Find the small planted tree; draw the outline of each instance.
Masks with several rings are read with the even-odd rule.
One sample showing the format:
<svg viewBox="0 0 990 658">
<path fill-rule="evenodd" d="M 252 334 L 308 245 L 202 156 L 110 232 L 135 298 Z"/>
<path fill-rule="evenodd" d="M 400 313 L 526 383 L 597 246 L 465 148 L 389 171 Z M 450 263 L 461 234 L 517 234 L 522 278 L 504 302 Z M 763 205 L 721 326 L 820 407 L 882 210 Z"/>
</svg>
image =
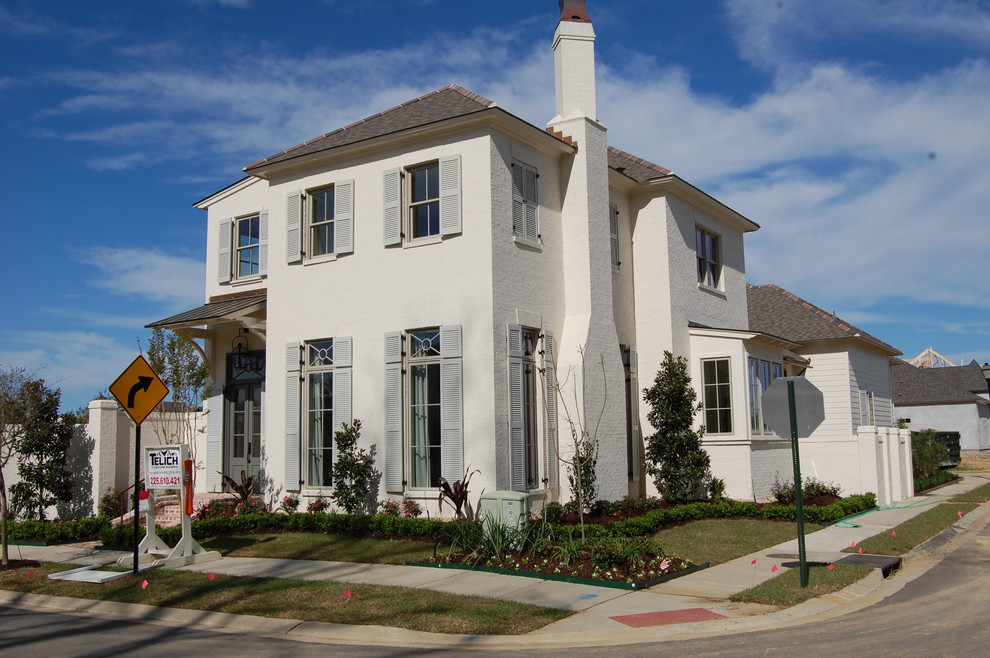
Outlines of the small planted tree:
<svg viewBox="0 0 990 658">
<path fill-rule="evenodd" d="M 582 541 L 585 539 L 584 514 L 597 499 L 596 471 L 599 442 L 599 429 L 607 403 L 608 396 L 604 357 L 600 355 L 599 362 L 602 371 L 603 389 L 602 406 L 595 421 L 591 424 L 586 414 L 582 414 L 581 405 L 577 397 L 576 384 L 572 384 L 573 405 L 569 406 L 565 394 L 571 372 L 556 384 L 556 394 L 560 401 L 560 407 L 570 434 L 571 452 L 569 457 L 557 457 L 568 468 L 568 478 L 571 489 L 572 503 L 577 507 Z M 584 367 L 584 354 L 581 350 L 582 370 Z"/>
<path fill-rule="evenodd" d="M 698 496 L 710 475 L 710 458 L 701 445 L 704 428 L 694 429 L 694 417 L 704 406 L 696 403 L 697 395 L 692 387 L 686 359 L 673 356 L 671 352 L 665 350 L 663 361 L 652 386 L 644 390 L 644 399 L 650 407 L 647 418 L 656 431 L 645 438 L 646 448 L 646 470 L 653 477 L 657 489 L 664 499 L 675 501 L 689 500 Z"/>
<path fill-rule="evenodd" d="M 196 345 L 191 338 L 158 328 L 155 328 L 148 342 L 147 358 L 150 366 L 169 388 L 171 404 L 161 406 L 156 414 L 149 418 L 149 423 L 162 444 L 186 444 L 189 449 L 189 458 L 196 462 L 195 437 L 206 428 L 198 425 L 198 411 L 202 406 L 203 398 L 209 395 L 209 368 L 202 358 Z"/>
<path fill-rule="evenodd" d="M 60 415 L 58 410 L 61 398 L 61 390 L 49 388 L 41 379 L 31 379 L 22 384 L 21 397 L 25 415 L 23 434 L 18 450 L 18 473 L 21 480 L 11 487 L 11 507 L 17 511 L 17 515 L 27 519 L 46 520 L 46 508 L 72 499 L 73 485 L 72 474 L 65 468 L 67 456 L 74 432 L 74 417 L 70 414 Z"/>
<path fill-rule="evenodd" d="M 331 497 L 334 502 L 348 513 L 353 513 L 367 506 L 368 500 L 375 474 L 373 457 L 357 446 L 360 437 L 361 421 L 355 418 L 353 425 L 344 424 L 341 429 L 334 434 L 336 460 L 332 468 L 333 490 Z"/>
</svg>

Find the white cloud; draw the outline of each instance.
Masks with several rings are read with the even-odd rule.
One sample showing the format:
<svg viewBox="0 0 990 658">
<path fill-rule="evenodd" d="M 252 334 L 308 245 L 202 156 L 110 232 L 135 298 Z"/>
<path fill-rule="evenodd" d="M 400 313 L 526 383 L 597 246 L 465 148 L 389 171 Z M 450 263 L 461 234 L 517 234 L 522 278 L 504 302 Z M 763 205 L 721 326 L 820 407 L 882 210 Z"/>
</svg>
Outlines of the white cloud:
<svg viewBox="0 0 990 658">
<path fill-rule="evenodd" d="M 203 299 L 204 264 L 201 257 L 182 256 L 166 254 L 158 250 L 141 248 L 117 248 L 102 246 L 77 251 L 74 256 L 78 262 L 96 267 L 100 273 L 99 277 L 90 281 L 91 285 L 115 294 L 132 296 L 160 301 L 176 308 L 201 304 Z"/>
</svg>

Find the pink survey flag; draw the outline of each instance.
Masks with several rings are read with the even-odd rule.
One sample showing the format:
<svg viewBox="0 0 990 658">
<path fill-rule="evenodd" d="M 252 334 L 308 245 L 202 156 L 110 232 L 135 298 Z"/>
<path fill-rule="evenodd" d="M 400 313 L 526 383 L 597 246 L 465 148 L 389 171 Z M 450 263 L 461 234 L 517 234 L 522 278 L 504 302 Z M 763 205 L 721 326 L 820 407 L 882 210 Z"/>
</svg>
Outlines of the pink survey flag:
<svg viewBox="0 0 990 658">
<path fill-rule="evenodd" d="M 834 570 L 834 565 L 835 564 L 831 563 L 829 565 L 828 563 L 827 569 L 830 571 Z"/>
<path fill-rule="evenodd" d="M 961 511 L 957 511 L 957 514 L 960 519 L 963 517 L 963 512 Z"/>
<path fill-rule="evenodd" d="M 857 543 L 854 539 L 851 544 L 852 547 L 856 547 L 857 545 Z"/>
<path fill-rule="evenodd" d="M 216 577 L 215 573 L 214 572 L 210 572 L 208 575 L 208 579 L 211 581 L 214 581 Z"/>
<path fill-rule="evenodd" d="M 891 534 L 895 537 L 897 536 L 896 530 L 892 530 Z"/>
<path fill-rule="evenodd" d="M 863 554 L 863 549 L 860 547 L 858 550 L 859 555 L 860 554 Z"/>
<path fill-rule="evenodd" d="M 147 588 L 149 584 L 147 580 L 143 580 L 142 584 L 141 585 L 142 589 L 146 589 Z"/>
<path fill-rule="evenodd" d="M 33 573 L 33 570 L 29 570 L 26 575 L 27 575 L 28 578 L 32 577 Z"/>
<path fill-rule="evenodd" d="M 349 599 L 353 595 L 351 590 L 345 590 L 347 591 L 343 592 L 342 597 L 345 599 Z"/>
<path fill-rule="evenodd" d="M 775 573 L 776 572 L 778 571 L 778 567 L 775 563 L 771 568 L 771 572 Z"/>
<path fill-rule="evenodd" d="M 753 559 L 751 563 L 751 565 L 756 565 L 757 563 L 757 559 Z"/>
</svg>

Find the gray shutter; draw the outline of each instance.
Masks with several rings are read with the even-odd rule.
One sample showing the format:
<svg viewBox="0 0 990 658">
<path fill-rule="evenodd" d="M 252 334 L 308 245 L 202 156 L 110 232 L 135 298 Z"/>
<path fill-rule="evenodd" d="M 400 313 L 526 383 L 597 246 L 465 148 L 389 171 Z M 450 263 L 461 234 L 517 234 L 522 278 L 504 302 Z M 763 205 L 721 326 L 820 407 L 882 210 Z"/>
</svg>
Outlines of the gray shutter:
<svg viewBox="0 0 990 658">
<path fill-rule="evenodd" d="M 559 486 L 558 479 L 558 445 L 557 384 L 555 374 L 555 348 L 553 334 L 545 330 L 544 335 L 544 361 L 546 428 L 546 453 L 547 457 L 546 472 L 548 487 L 553 488 Z"/>
<path fill-rule="evenodd" d="M 525 201 L 523 189 L 524 185 L 523 180 L 523 172 L 524 168 L 518 163 L 512 163 L 512 193 L 513 191 L 512 204 L 513 234 L 521 237 L 525 235 Z"/>
<path fill-rule="evenodd" d="M 301 436 L 300 430 L 301 424 L 300 418 L 301 400 L 300 394 L 301 388 L 301 363 L 300 344 L 296 342 L 286 344 L 285 409 L 285 468 L 284 472 L 285 490 L 290 491 L 298 491 L 300 487 L 300 458 Z"/>
<path fill-rule="evenodd" d="M 403 426 L 402 385 L 402 354 L 403 338 L 401 332 L 385 333 L 385 468 L 386 490 L 390 493 L 402 493 L 404 488 L 403 477 L 403 441 L 402 430 Z"/>
<path fill-rule="evenodd" d="M 302 209 L 303 193 L 299 190 L 287 194 L 287 238 L 286 257 L 289 264 L 302 262 Z"/>
<path fill-rule="evenodd" d="M 523 187 L 525 198 L 524 210 L 525 234 L 526 238 L 536 241 L 539 236 L 537 215 L 538 201 L 537 185 L 538 181 L 538 176 L 536 170 L 526 166 L 523 170 L 523 179 L 524 183 Z"/>
<path fill-rule="evenodd" d="M 629 404 L 630 424 L 632 447 L 632 474 L 633 480 L 638 482 L 642 477 L 642 470 L 644 455 L 644 449 L 641 431 L 639 414 L 641 394 L 638 379 L 638 355 L 636 351 L 630 349 L 629 356 Z"/>
<path fill-rule="evenodd" d="M 609 212 L 610 224 L 611 261 L 612 267 L 618 268 L 620 264 L 619 256 L 618 223 L 618 209 L 614 206 L 610 206 Z"/>
<path fill-rule="evenodd" d="M 333 337 L 333 433 L 343 430 L 343 424 L 352 424 L 353 420 L 352 411 L 352 337 Z M 333 462 L 336 463 L 337 457 L 336 444 L 334 443 L 332 453 Z"/>
<path fill-rule="evenodd" d="M 401 244 L 402 240 L 401 178 L 401 170 L 397 168 L 384 172 L 383 179 L 383 217 L 384 245 L 389 246 Z"/>
<path fill-rule="evenodd" d="M 440 206 L 440 227 L 441 235 L 449 235 L 462 233 L 461 202 L 461 155 L 445 156 L 439 160 Z"/>
<path fill-rule="evenodd" d="M 269 220 L 268 211 L 264 210 L 259 213 L 259 275 L 267 275 L 268 265 Z"/>
<path fill-rule="evenodd" d="M 522 328 L 518 325 L 507 325 L 508 356 L 509 420 L 510 460 L 510 488 L 515 491 L 526 491 L 525 472 L 525 432 L 523 352 L 522 345 Z"/>
<path fill-rule="evenodd" d="M 335 241 L 334 252 L 340 254 L 353 252 L 354 189 L 354 180 L 348 179 L 337 183 L 334 190 L 335 210 L 334 209 Z"/>
<path fill-rule="evenodd" d="M 461 480 L 464 476 L 463 433 L 463 374 L 462 351 L 462 330 L 460 325 L 440 326 L 441 367 L 441 475 L 451 482 Z"/>
<path fill-rule="evenodd" d="M 223 443 L 224 409 L 224 397 L 221 393 L 209 397 L 206 401 L 205 407 L 208 411 L 207 416 L 206 476 L 206 486 L 208 491 L 217 492 L 222 489 L 222 480 L 220 473 L 223 469 Z"/>
<path fill-rule="evenodd" d="M 221 220 L 218 235 L 218 283 L 222 284 L 230 282 L 231 278 L 231 259 L 232 221 L 229 217 L 228 219 Z"/>
</svg>

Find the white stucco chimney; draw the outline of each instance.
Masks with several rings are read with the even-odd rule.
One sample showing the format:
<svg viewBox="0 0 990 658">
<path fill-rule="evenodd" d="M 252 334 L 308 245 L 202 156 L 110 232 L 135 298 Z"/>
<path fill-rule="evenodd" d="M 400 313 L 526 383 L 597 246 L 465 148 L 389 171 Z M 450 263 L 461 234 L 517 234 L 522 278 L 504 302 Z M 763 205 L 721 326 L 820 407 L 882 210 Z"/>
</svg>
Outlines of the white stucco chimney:
<svg viewBox="0 0 990 658">
<path fill-rule="evenodd" d="M 553 47 L 555 58 L 556 107 L 557 115 L 552 122 L 582 116 L 593 119 L 597 119 L 594 51 L 595 33 L 585 5 L 585 0 L 557 0 L 562 12 L 556 29 Z"/>
</svg>

